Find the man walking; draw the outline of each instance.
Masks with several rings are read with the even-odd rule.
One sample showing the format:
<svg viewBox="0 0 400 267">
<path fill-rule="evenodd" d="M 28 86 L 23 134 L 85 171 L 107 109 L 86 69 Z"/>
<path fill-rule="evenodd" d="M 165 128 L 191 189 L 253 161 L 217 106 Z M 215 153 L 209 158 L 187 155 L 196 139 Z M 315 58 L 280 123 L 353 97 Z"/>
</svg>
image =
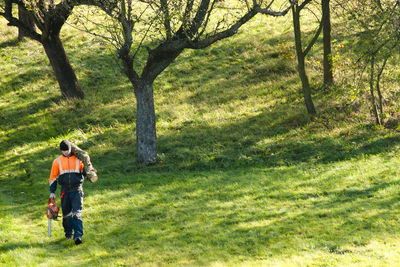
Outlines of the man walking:
<svg viewBox="0 0 400 267">
<path fill-rule="evenodd" d="M 83 199 L 84 195 L 83 191 L 84 171 L 84 164 L 75 155 L 71 153 L 71 143 L 64 139 L 60 144 L 60 149 L 63 154 L 53 161 L 49 182 L 50 186 L 50 197 L 55 199 L 55 194 L 57 187 L 57 180 L 61 187 L 61 205 L 63 216 L 63 225 L 66 238 L 69 240 L 73 238 L 76 245 L 82 244 L 83 226 L 81 215 L 83 204 Z"/>
</svg>

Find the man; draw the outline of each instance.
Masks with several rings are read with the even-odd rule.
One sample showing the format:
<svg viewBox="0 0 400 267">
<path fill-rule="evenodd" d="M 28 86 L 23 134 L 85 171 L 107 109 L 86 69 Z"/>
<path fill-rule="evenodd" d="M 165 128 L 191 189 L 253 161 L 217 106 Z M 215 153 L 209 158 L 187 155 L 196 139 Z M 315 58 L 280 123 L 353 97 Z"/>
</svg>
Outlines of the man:
<svg viewBox="0 0 400 267">
<path fill-rule="evenodd" d="M 53 161 L 49 182 L 50 186 L 50 197 L 55 199 L 55 194 L 57 187 L 57 180 L 61 187 L 61 205 L 63 216 L 63 225 L 66 239 L 69 240 L 73 238 L 76 245 L 82 244 L 83 226 L 81 215 L 83 204 L 83 200 L 84 194 L 82 185 L 84 180 L 83 175 L 85 174 L 84 169 L 84 164 L 75 155 L 71 153 L 71 143 L 65 140 L 60 143 L 60 149 L 63 154 Z"/>
</svg>

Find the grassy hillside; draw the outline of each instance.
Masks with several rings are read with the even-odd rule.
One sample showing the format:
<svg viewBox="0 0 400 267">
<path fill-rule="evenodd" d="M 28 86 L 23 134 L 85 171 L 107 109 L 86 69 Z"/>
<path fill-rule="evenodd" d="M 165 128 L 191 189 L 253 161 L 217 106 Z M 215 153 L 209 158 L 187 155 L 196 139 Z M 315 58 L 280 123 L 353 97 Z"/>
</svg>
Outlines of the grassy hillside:
<svg viewBox="0 0 400 267">
<path fill-rule="evenodd" d="M 83 101 L 63 101 L 42 46 L 32 41 L 17 42 L 16 31 L 0 21 L 0 266 L 61 266 L 67 263 L 73 266 L 134 266 L 138 265 L 263 266 L 393 266 L 400 261 L 399 164 L 400 137 L 396 131 L 373 126 L 368 110 L 363 101 L 355 101 L 349 88 L 342 86 L 329 90 L 320 88 L 318 69 L 319 51 L 315 49 L 308 63 L 318 115 L 314 118 L 307 117 L 295 68 L 289 18 L 267 19 L 259 17 L 251 22 L 240 34 L 202 51 L 187 51 L 156 80 L 155 89 L 159 162 L 151 167 L 136 164 L 135 131 L 135 100 L 133 91 L 112 51 L 92 37 L 67 26 L 63 29 L 62 38 L 68 55 L 86 95 Z M 100 177 L 96 184 L 85 183 L 85 196 L 83 217 L 85 230 L 82 245 L 76 246 L 70 241 L 64 240 L 61 222 L 53 222 L 53 237 L 48 239 L 45 209 L 48 196 L 48 180 L 52 160 L 59 155 L 58 144 L 64 138 L 70 139 L 89 152 Z"/>
</svg>

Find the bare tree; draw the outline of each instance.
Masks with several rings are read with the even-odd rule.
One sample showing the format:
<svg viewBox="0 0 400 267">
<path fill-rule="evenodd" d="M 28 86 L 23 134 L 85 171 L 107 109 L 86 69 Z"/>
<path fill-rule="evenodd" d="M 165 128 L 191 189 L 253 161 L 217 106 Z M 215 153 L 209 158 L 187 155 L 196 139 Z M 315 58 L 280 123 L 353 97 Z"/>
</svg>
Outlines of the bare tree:
<svg viewBox="0 0 400 267">
<path fill-rule="evenodd" d="M 302 84 L 303 95 L 305 103 L 308 113 L 312 115 L 316 114 L 316 112 L 311 93 L 311 89 L 305 67 L 305 59 L 308 54 L 315 43 L 320 34 L 322 29 L 323 23 L 319 23 L 319 26 L 314 35 L 305 48 L 303 48 L 301 25 L 300 16 L 301 18 L 301 11 L 305 9 L 312 0 L 305 0 L 300 4 L 295 3 L 292 7 L 293 23 L 294 31 L 296 52 L 298 64 L 298 71 Z"/>
<path fill-rule="evenodd" d="M 138 161 L 147 164 L 155 163 L 157 159 L 155 114 L 153 90 L 153 81 L 186 49 L 202 49 L 208 47 L 218 41 L 233 36 L 238 32 L 239 28 L 259 13 L 274 16 L 282 16 L 289 12 L 291 5 L 297 1 L 290 1 L 289 7 L 281 11 L 270 10 L 274 1 L 254 0 L 223 1 L 219 0 L 144 0 L 140 1 L 128 0 L 115 0 L 116 8 L 102 8 L 118 25 L 112 27 L 114 44 L 118 49 L 118 56 L 122 61 L 125 73 L 133 86 L 137 102 L 136 134 Z M 147 47 L 147 58 L 141 66 L 137 54 L 144 44 L 152 44 Z"/>
<path fill-rule="evenodd" d="M 57 4 L 52 0 L 47 1 L 23 0 L 4 0 L 0 2 L 0 16 L 4 17 L 8 22 L 8 26 L 15 26 L 26 36 L 41 43 L 44 48 L 60 87 L 62 96 L 66 98 L 83 98 L 84 94 L 65 52 L 60 36 L 61 29 L 65 22 L 71 14 L 74 6 L 80 3 L 79 0 L 60 0 Z M 23 14 L 20 18 L 15 18 L 12 11 L 14 5 L 18 5 L 20 15 Z M 30 24 L 34 21 L 34 25 Z"/>
</svg>

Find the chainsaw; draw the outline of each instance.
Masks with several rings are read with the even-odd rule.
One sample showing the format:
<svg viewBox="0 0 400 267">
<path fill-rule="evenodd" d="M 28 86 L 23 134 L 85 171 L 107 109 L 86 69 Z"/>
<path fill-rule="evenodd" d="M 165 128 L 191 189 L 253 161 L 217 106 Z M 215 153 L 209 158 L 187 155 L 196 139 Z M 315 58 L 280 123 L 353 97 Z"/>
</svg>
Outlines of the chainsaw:
<svg viewBox="0 0 400 267">
<path fill-rule="evenodd" d="M 51 220 L 57 220 L 58 216 L 59 209 L 56 204 L 54 198 L 49 198 L 48 203 L 47 209 L 48 227 L 48 237 L 51 237 Z"/>
</svg>

